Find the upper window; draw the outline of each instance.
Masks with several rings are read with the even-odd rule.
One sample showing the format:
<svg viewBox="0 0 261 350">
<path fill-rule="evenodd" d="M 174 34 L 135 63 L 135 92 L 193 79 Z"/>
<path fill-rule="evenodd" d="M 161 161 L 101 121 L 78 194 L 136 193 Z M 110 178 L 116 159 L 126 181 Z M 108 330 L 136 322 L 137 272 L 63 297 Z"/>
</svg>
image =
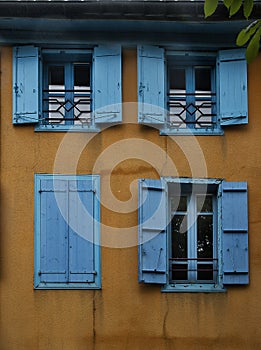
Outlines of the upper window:
<svg viewBox="0 0 261 350">
<path fill-rule="evenodd" d="M 215 66 L 213 62 L 202 61 L 196 62 L 185 61 L 181 62 L 170 58 L 168 61 L 168 75 L 167 106 L 168 114 L 166 122 L 173 130 L 182 130 L 191 129 L 192 131 L 200 129 L 201 130 L 213 130 L 217 129 L 216 95 L 215 72 Z"/>
<path fill-rule="evenodd" d="M 13 51 L 13 124 L 36 123 L 36 130 L 43 130 L 64 131 L 68 130 L 83 131 L 98 131 L 101 124 L 122 122 L 121 99 L 121 46 L 98 46 L 91 49 L 47 49 L 30 46 L 23 46 L 15 47 Z"/>
<path fill-rule="evenodd" d="M 101 288 L 100 258 L 99 225 L 99 177 L 96 175 L 47 175 L 37 174 L 35 177 L 35 272 L 34 285 L 36 289 L 78 289 Z"/>
<path fill-rule="evenodd" d="M 248 284 L 248 236 L 247 187 L 246 183 L 227 182 L 215 179 L 163 178 L 162 180 L 153 180 L 145 179 L 140 181 L 139 226 L 139 281 L 146 283 L 155 283 L 164 285 L 162 291 L 223 291 L 225 286 L 231 284 Z"/>
<path fill-rule="evenodd" d="M 153 125 L 159 127 L 162 134 L 222 134 L 222 125 L 247 124 L 247 66 L 243 50 L 226 50 L 215 53 L 189 52 L 179 52 L 167 50 L 154 46 L 140 46 L 138 50 L 139 100 L 139 122 Z"/>
<path fill-rule="evenodd" d="M 91 65 L 92 59 L 91 54 L 78 55 L 78 59 L 72 55 L 63 53 L 60 59 L 55 55 L 48 56 L 43 54 L 45 58 L 43 70 L 43 105 L 41 125 L 60 125 L 80 125 L 82 126 L 91 124 L 92 98 L 91 69 Z"/>
</svg>

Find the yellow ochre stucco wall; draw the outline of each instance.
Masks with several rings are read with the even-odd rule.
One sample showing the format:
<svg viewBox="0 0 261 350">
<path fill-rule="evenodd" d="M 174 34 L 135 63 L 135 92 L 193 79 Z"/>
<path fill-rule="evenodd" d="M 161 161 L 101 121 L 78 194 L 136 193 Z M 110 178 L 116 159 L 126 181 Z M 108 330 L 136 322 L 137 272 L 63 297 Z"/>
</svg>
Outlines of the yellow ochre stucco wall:
<svg viewBox="0 0 261 350">
<path fill-rule="evenodd" d="M 33 126 L 12 126 L 12 48 L 1 47 L 1 185 L 0 278 L 1 329 L 0 350 L 24 350 L 155 349 L 202 350 L 206 349 L 239 350 L 259 350 L 261 346 L 261 305 L 260 301 L 261 279 L 261 225 L 260 214 L 261 194 L 260 177 L 261 85 L 261 55 L 249 67 L 249 125 L 226 127 L 224 136 L 181 137 L 173 138 L 159 135 L 158 130 L 137 124 L 137 74 L 136 53 L 134 49 L 123 49 L 123 99 L 124 123 L 107 129 L 96 135 L 85 133 L 75 133 L 35 132 Z M 247 181 L 249 186 L 249 225 L 250 285 L 245 287 L 230 287 L 226 293 L 161 293 L 159 286 L 138 284 L 137 244 L 137 179 L 171 175 L 202 177 L 207 173 L 207 177 L 224 178 L 229 181 Z M 66 173 L 71 173 L 70 160 L 79 156 L 76 172 L 82 174 L 101 173 L 101 200 L 103 204 L 101 209 L 102 263 L 102 290 L 33 290 L 34 254 L 34 173 L 52 173 L 57 169 Z M 194 156 L 195 149 L 201 149 L 207 166 L 206 171 Z M 55 159 L 62 147 L 63 153 L 63 163 L 56 167 Z M 78 155 L 77 145 L 85 142 L 87 147 Z M 153 157 L 160 166 L 160 170 L 153 167 Z M 173 163 L 177 169 L 177 173 L 173 175 Z M 129 150 L 127 157 L 121 152 Z M 114 202 L 111 198 L 110 188 L 114 196 Z M 146 147 L 139 149 L 143 142 Z"/>
</svg>

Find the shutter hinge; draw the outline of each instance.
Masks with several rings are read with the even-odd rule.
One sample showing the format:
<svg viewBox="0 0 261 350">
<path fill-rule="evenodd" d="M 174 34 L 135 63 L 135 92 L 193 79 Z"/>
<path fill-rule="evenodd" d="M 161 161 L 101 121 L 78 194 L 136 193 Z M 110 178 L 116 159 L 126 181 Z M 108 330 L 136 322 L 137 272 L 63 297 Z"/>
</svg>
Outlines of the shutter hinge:
<svg viewBox="0 0 261 350">
<path fill-rule="evenodd" d="M 14 86 L 14 90 L 15 94 L 18 94 L 18 87 L 16 83 Z"/>
</svg>

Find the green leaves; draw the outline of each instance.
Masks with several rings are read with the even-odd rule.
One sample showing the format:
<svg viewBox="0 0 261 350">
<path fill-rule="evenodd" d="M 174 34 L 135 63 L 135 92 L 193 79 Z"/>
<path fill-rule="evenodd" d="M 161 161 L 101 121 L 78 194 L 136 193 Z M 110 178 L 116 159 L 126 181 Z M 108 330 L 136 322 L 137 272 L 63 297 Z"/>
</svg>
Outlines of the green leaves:
<svg viewBox="0 0 261 350">
<path fill-rule="evenodd" d="M 246 55 L 247 62 L 250 63 L 257 55 L 259 51 L 261 38 L 261 19 L 253 22 L 248 26 L 240 31 L 237 37 L 236 42 L 237 46 L 243 46 L 247 44 Z M 243 13 L 245 18 L 248 19 L 253 11 L 254 1 L 252 0 L 223 0 L 223 5 L 227 8 L 229 13 L 229 17 L 236 15 L 243 5 Z M 211 16 L 216 10 L 218 5 L 218 0 L 205 0 L 204 9 L 205 17 Z"/>
<path fill-rule="evenodd" d="M 261 29 L 260 27 L 253 36 L 249 43 L 247 47 L 246 54 L 246 58 L 248 63 L 252 62 L 252 61 L 258 54 L 260 45 Z"/>
<path fill-rule="evenodd" d="M 218 4 L 218 0 L 205 0 L 204 7 L 204 9 L 205 17 L 209 17 L 210 16 L 216 11 Z"/>
<path fill-rule="evenodd" d="M 241 30 L 237 37 L 236 44 L 239 46 L 243 46 L 248 42 L 249 42 L 248 47 L 247 45 L 246 56 L 247 62 L 250 63 L 257 55 L 259 50 L 261 34 L 261 20 L 256 20 L 247 27 Z"/>
<path fill-rule="evenodd" d="M 224 6 L 228 9 L 230 17 L 234 15 L 239 11 L 243 4 L 243 12 L 246 19 L 248 19 L 251 14 L 253 9 L 254 1 L 252 0 L 223 0 L 223 2 Z M 205 0 L 204 7 L 205 18 L 210 16 L 216 11 L 218 4 L 218 0 Z"/>
<path fill-rule="evenodd" d="M 252 12 L 253 8 L 253 0 L 244 0 L 243 9 L 244 15 L 246 19 L 248 19 Z"/>
<path fill-rule="evenodd" d="M 236 42 L 236 43 L 238 46 L 242 46 L 246 44 L 261 25 L 261 20 L 257 20 L 253 22 L 249 25 L 249 26 L 241 30 L 237 37 Z"/>
<path fill-rule="evenodd" d="M 239 10 L 242 4 L 242 0 L 232 0 L 231 4 L 229 8 L 229 13 L 230 17 L 237 13 Z"/>
</svg>

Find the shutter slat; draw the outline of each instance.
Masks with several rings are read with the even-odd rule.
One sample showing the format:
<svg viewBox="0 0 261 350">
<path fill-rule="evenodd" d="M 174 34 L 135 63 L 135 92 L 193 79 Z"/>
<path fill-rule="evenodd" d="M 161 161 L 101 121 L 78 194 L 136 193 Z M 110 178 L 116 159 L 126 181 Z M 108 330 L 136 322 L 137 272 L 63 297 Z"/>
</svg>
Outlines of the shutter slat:
<svg viewBox="0 0 261 350">
<path fill-rule="evenodd" d="M 94 107 L 93 105 L 95 123 L 117 123 L 122 121 L 122 89 L 121 66 L 121 45 L 115 45 L 113 46 L 99 46 L 94 48 L 94 79 L 93 83 L 94 89 Z"/>
<path fill-rule="evenodd" d="M 218 79 L 219 83 L 219 101 L 220 123 L 222 126 L 227 125 L 244 124 L 248 124 L 248 105 L 247 72 L 247 65 L 245 57 L 245 51 L 241 49 L 237 50 L 225 50 L 219 52 L 217 70 L 219 75 Z"/>
<path fill-rule="evenodd" d="M 138 103 L 139 101 L 138 110 L 138 119 L 140 123 L 157 124 L 165 124 L 165 77 L 164 54 L 164 49 L 154 46 L 140 46 L 138 49 Z"/>
<path fill-rule="evenodd" d="M 13 48 L 13 124 L 17 124 L 38 123 L 39 119 L 39 53 L 37 47 L 29 46 L 22 46 Z"/>
<path fill-rule="evenodd" d="M 167 255 L 167 234 L 166 230 L 167 226 L 167 204 L 165 184 L 160 180 L 150 180 L 146 179 L 139 182 L 139 282 L 150 283 L 165 284 L 167 281 Z"/>
<path fill-rule="evenodd" d="M 247 183 L 243 182 L 223 182 L 222 187 L 222 229 L 223 235 L 222 239 L 223 245 L 223 284 L 249 284 L 248 253 L 248 215 L 247 192 Z"/>
</svg>

